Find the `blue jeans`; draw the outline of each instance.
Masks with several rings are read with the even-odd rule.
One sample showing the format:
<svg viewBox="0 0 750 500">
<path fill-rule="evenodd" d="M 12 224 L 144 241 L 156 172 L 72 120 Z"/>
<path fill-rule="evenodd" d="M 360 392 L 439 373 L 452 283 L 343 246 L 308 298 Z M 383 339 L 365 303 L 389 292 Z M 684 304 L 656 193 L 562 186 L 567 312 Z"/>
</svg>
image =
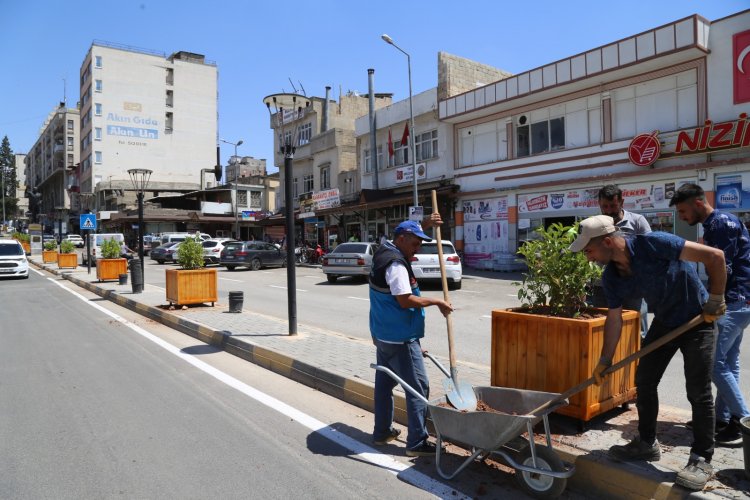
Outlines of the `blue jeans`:
<svg viewBox="0 0 750 500">
<path fill-rule="evenodd" d="M 423 396 L 429 400 L 429 383 L 424 364 L 420 342 L 416 340 L 401 344 L 390 344 L 375 339 L 374 343 L 377 349 L 377 364 L 389 368 L 405 382 Z M 374 423 L 373 439 L 378 440 L 388 436 L 391 431 L 393 419 L 394 405 L 392 391 L 398 383 L 384 372 L 376 371 L 375 377 L 374 406 Z M 405 396 L 407 408 L 408 428 L 406 445 L 410 450 L 419 446 L 427 439 L 426 419 L 428 410 L 427 404 L 415 397 L 410 392 L 405 390 Z"/>
<path fill-rule="evenodd" d="M 714 404 L 711 383 L 711 376 L 715 338 L 713 323 L 703 323 L 641 358 L 636 371 L 637 405 L 639 420 L 638 428 L 641 439 L 649 444 L 656 438 L 657 422 L 659 408 L 658 385 L 666 369 L 678 348 L 683 355 L 686 393 L 692 408 L 693 432 L 694 440 L 691 447 L 691 452 L 703 457 L 710 462 L 714 448 L 714 433 L 715 425 Z M 672 330 L 655 319 L 643 343 L 644 347 Z"/>
<path fill-rule="evenodd" d="M 718 327 L 718 335 L 713 373 L 713 381 L 717 389 L 717 395 L 715 404 L 717 421 L 728 422 L 732 416 L 739 418 L 750 416 L 750 412 L 739 388 L 740 366 L 740 345 L 742 341 L 744 329 L 750 325 L 750 305 L 745 300 L 727 304 L 727 313 L 717 321 Z"/>
</svg>

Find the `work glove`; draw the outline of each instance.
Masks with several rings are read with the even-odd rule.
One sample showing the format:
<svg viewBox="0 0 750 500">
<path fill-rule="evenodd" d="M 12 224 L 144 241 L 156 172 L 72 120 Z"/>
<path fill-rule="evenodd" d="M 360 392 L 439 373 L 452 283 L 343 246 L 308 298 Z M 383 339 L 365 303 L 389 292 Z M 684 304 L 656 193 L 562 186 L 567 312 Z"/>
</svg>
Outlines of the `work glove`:
<svg viewBox="0 0 750 500">
<path fill-rule="evenodd" d="M 593 376 L 595 380 L 595 383 L 598 387 L 602 384 L 604 376 L 603 377 L 603 372 L 612 365 L 612 361 L 604 357 L 601 357 L 598 363 L 593 372 Z"/>
<path fill-rule="evenodd" d="M 726 306 L 723 294 L 709 294 L 709 298 L 703 307 L 702 314 L 704 321 L 711 322 L 715 321 L 726 312 Z"/>
</svg>

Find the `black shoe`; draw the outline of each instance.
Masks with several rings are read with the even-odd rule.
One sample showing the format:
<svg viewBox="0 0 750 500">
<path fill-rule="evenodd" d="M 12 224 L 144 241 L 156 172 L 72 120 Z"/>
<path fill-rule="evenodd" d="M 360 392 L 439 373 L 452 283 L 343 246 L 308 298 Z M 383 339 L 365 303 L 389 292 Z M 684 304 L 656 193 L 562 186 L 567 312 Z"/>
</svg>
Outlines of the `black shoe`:
<svg viewBox="0 0 750 500">
<path fill-rule="evenodd" d="M 430 456 L 434 456 L 436 454 L 437 448 L 432 442 L 425 441 L 420 445 L 411 449 L 406 449 L 406 455 L 410 457 Z"/>
<path fill-rule="evenodd" d="M 629 443 L 625 445 L 618 445 L 612 446 L 609 450 L 610 455 L 618 459 L 627 461 L 634 460 L 659 461 L 661 457 L 661 450 L 658 442 L 656 439 L 652 445 L 641 441 L 640 437 L 636 437 Z"/>
<path fill-rule="evenodd" d="M 722 445 L 736 445 L 741 443 L 742 439 L 741 426 L 740 428 L 739 420 L 734 417 L 732 417 L 727 425 L 723 427 L 723 429 L 716 434 L 715 439 L 716 443 Z"/>
<path fill-rule="evenodd" d="M 379 446 L 385 445 L 390 442 L 394 440 L 401 434 L 401 430 L 392 428 L 387 436 L 383 438 L 379 439 L 374 439 L 373 441 L 374 445 Z"/>
<path fill-rule="evenodd" d="M 679 472 L 676 477 L 675 484 L 694 491 L 701 491 L 713 474 L 713 467 L 702 457 L 698 457 L 692 454 L 686 467 Z"/>
</svg>

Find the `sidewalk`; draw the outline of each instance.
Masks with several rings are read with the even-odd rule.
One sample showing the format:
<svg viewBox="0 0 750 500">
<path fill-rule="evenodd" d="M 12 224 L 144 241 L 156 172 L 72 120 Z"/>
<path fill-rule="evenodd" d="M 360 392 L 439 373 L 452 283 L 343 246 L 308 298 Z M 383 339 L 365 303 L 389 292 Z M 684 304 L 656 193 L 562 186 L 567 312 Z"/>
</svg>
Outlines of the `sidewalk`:
<svg viewBox="0 0 750 500">
<path fill-rule="evenodd" d="M 130 285 L 120 285 L 116 282 L 97 283 L 95 271 L 87 275 L 86 268 L 58 271 L 56 265 L 42 265 L 40 256 L 29 259 L 37 267 L 62 276 L 76 284 L 116 303 L 245 359 L 370 411 L 373 407 L 372 398 L 375 371 L 368 366 L 376 359 L 372 343 L 334 331 L 298 325 L 298 336 L 289 337 L 287 321 L 246 310 L 238 314 L 228 313 L 227 297 L 221 297 L 215 307 L 199 306 L 167 311 L 164 291 L 146 284 L 143 294 L 132 294 Z M 588 423 L 586 433 L 579 432 L 578 421 L 555 415 L 550 418 L 555 449 L 564 461 L 576 463 L 576 473 L 568 482 L 570 489 L 594 498 L 750 498 L 750 480 L 745 476 L 742 447 L 717 447 L 712 461 L 716 474 L 703 492 L 696 495 L 672 484 L 676 473 L 687 463 L 692 434 L 683 424 L 692 418 L 689 411 L 662 406 L 659 416 L 659 439 L 662 445 L 662 459 L 657 463 L 623 463 L 609 459 L 605 451 L 613 444 L 622 444 L 637 434 L 637 414 L 633 403 L 628 410 L 615 410 Z M 475 386 L 489 385 L 489 368 L 458 363 L 461 379 Z M 445 376 L 427 359 L 428 375 L 436 392 L 441 392 L 440 382 Z M 401 409 L 396 418 L 405 424 L 405 413 Z M 404 408 L 403 398 L 397 398 L 397 407 Z M 448 359 L 440 359 L 441 364 L 448 365 Z"/>
</svg>

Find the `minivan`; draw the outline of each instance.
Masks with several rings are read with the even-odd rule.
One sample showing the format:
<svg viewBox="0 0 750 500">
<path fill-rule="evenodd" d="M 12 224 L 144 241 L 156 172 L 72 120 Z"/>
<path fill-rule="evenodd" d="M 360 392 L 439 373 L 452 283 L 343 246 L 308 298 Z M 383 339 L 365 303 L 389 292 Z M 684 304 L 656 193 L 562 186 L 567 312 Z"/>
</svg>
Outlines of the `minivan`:
<svg viewBox="0 0 750 500">
<path fill-rule="evenodd" d="M 162 234 L 161 239 L 161 244 L 173 242 L 179 242 L 184 241 L 188 237 L 198 237 L 201 242 L 206 240 L 211 239 L 211 236 L 205 233 L 196 233 L 181 232 L 177 233 L 166 233 Z"/>
<path fill-rule="evenodd" d="M 93 233 L 88 235 L 90 243 L 92 261 L 92 265 L 96 265 L 96 259 L 101 257 L 101 246 L 105 240 L 112 239 L 119 241 L 123 246 L 125 243 L 125 239 L 123 233 L 99 233 L 97 234 Z M 87 266 L 86 256 L 87 258 L 85 251 L 82 256 L 83 264 Z"/>
</svg>

